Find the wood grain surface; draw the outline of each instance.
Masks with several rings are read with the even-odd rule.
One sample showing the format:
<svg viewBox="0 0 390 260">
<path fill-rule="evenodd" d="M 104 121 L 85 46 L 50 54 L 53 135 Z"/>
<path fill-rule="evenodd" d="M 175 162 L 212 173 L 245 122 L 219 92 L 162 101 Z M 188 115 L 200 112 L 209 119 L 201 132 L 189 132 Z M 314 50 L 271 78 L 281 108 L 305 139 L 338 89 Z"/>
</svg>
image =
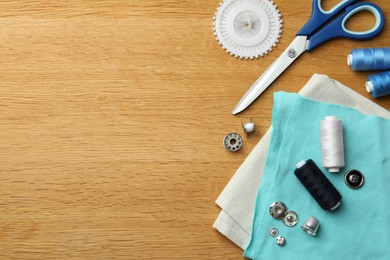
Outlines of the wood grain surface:
<svg viewBox="0 0 390 260">
<path fill-rule="evenodd" d="M 378 38 L 364 42 L 355 42 L 343 39 L 336 40 L 304 55 L 247 110 L 238 116 L 231 116 L 232 109 L 254 81 L 288 45 L 311 12 L 311 1 L 275 0 L 283 15 L 285 26 L 281 41 L 277 48 L 266 57 L 253 61 L 237 60 L 226 54 L 215 41 L 212 29 L 212 18 L 220 0 L 175 1 L 169 0 L 24 1 L 0 1 L 0 4 L 0 217 L 0 259 L 240 259 L 243 252 L 211 227 L 220 210 L 213 202 L 270 125 L 273 92 L 282 90 L 296 93 L 316 73 L 328 74 L 370 99 L 363 86 L 370 73 L 354 72 L 346 66 L 346 56 L 354 47 L 384 47 L 390 45 L 390 30 L 386 29 Z M 241 121 L 252 117 L 258 126 L 259 135 L 245 139 L 245 146 L 240 153 L 230 154 L 222 147 L 222 138 L 230 131 L 241 131 Z M 390 18 L 390 2 L 374 0 Z M 390 110 L 390 98 L 386 97 L 374 101 Z M 365 23 L 359 16 L 351 26 L 364 27 Z"/>
</svg>

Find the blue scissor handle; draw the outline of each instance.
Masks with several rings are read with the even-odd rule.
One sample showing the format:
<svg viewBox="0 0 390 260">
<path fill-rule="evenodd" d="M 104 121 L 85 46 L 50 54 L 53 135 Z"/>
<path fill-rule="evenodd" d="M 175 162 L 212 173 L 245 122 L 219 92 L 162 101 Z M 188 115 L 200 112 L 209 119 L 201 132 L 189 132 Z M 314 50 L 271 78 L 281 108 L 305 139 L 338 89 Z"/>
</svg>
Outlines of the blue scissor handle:
<svg viewBox="0 0 390 260">
<path fill-rule="evenodd" d="M 339 37 L 343 37 L 358 40 L 364 40 L 373 38 L 381 32 L 384 26 L 384 15 L 381 9 L 376 5 L 372 3 L 368 2 L 362 2 L 355 5 L 351 6 L 347 8 L 346 12 L 319 31 L 310 38 L 307 50 L 308 52 L 323 43 L 335 38 Z M 372 13 L 375 17 L 376 22 L 375 26 L 371 29 L 367 31 L 363 32 L 356 32 L 348 30 L 345 26 L 346 23 L 353 15 L 363 11 L 368 11 Z"/>
<path fill-rule="evenodd" d="M 338 4 L 334 6 L 331 10 L 327 11 L 325 11 L 322 7 L 322 0 L 313 0 L 312 13 L 311 17 L 298 33 L 297 36 L 300 35 L 304 35 L 309 36 L 311 35 L 324 24 L 343 10 L 348 6 L 352 5 L 355 2 L 359 0 L 343 0 Z"/>
</svg>

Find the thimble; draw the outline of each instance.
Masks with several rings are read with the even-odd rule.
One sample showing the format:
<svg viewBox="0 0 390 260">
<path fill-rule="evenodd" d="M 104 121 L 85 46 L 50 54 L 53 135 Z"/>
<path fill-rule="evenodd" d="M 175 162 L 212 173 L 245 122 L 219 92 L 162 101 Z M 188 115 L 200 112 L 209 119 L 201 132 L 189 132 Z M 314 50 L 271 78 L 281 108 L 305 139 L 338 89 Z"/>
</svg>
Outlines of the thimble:
<svg viewBox="0 0 390 260">
<path fill-rule="evenodd" d="M 303 225 L 301 227 L 306 233 L 314 237 L 315 236 L 317 235 L 317 232 L 320 225 L 320 221 L 316 218 L 312 216 L 308 218 L 307 218 Z"/>
</svg>

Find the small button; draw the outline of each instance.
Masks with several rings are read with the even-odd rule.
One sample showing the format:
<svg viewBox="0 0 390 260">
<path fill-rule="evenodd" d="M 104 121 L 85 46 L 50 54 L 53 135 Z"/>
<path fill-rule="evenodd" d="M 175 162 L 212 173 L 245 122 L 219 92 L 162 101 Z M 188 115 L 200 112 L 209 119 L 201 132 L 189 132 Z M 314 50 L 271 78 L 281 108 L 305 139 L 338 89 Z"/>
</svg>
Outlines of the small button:
<svg viewBox="0 0 390 260">
<path fill-rule="evenodd" d="M 278 236 L 279 232 L 277 228 L 271 228 L 269 231 L 270 236 L 274 237 Z"/>
<path fill-rule="evenodd" d="M 284 237 L 280 236 L 276 238 L 276 241 L 277 245 L 281 246 L 282 248 L 286 243 L 286 239 Z"/>
<path fill-rule="evenodd" d="M 347 185 L 349 187 L 353 189 L 358 189 L 363 185 L 364 181 L 364 177 L 362 173 L 360 171 L 356 170 L 349 170 L 345 175 L 345 182 Z"/>
<path fill-rule="evenodd" d="M 296 212 L 292 211 L 287 211 L 285 214 L 284 218 L 283 216 L 283 222 L 286 226 L 291 227 L 295 226 L 297 224 L 298 220 L 298 216 Z"/>
</svg>

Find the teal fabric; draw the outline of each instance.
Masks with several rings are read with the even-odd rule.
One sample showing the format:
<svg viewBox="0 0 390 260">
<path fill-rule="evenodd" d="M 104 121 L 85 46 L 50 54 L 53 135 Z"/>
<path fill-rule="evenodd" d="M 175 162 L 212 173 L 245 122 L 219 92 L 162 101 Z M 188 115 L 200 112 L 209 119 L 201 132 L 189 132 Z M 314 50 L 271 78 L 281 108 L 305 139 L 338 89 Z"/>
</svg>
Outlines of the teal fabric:
<svg viewBox="0 0 390 260">
<path fill-rule="evenodd" d="M 349 108 L 310 100 L 296 94 L 280 93 L 274 94 L 273 125 L 272 137 L 269 152 L 261 185 L 258 192 L 251 241 L 244 254 L 247 258 L 256 259 L 390 259 L 390 120 L 364 115 L 357 111 Z M 304 159 L 311 159 L 315 162 L 343 196 L 342 204 L 335 212 L 324 211 L 311 196 L 294 174 L 295 164 Z M 329 173 L 321 166 L 320 121 L 331 115 L 336 116 L 343 121 L 346 164 L 345 168 L 339 173 Z M 276 201 L 283 201 L 287 206 L 289 210 L 294 210 L 299 215 L 299 223 L 294 227 L 286 227 L 281 220 L 274 220 L 269 213 L 269 205 Z M 358 169 L 365 175 L 365 182 L 361 189 L 355 190 L 348 188 L 344 182 L 344 173 L 349 169 Z M 320 220 L 321 224 L 317 237 L 311 237 L 299 227 L 310 216 L 315 216 Z M 277 227 L 280 235 L 286 238 L 286 245 L 280 248 L 276 243 L 275 239 L 268 234 L 271 227 Z"/>
</svg>

